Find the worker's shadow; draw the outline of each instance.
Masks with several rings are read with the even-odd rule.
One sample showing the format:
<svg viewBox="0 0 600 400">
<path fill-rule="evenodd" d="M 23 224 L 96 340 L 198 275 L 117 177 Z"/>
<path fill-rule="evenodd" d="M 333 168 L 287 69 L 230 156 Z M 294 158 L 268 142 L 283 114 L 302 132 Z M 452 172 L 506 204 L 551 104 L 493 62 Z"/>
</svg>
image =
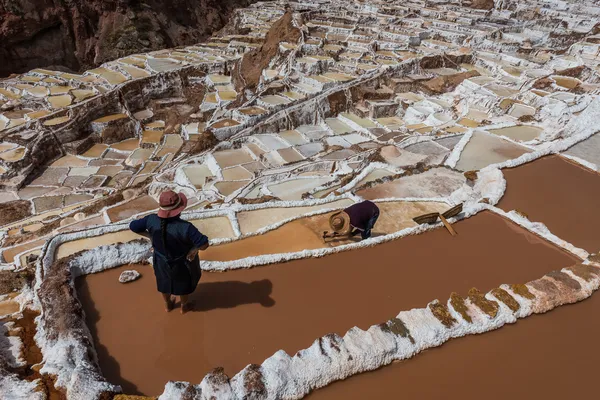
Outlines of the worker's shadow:
<svg viewBox="0 0 600 400">
<path fill-rule="evenodd" d="M 259 304 L 264 307 L 271 307 L 275 304 L 275 300 L 270 296 L 272 292 L 272 282 L 267 279 L 249 283 L 238 281 L 232 281 L 200 283 L 194 293 L 190 298 L 195 304 L 194 311 L 203 312 L 221 308 L 233 308 L 240 305 L 249 304 Z"/>
</svg>

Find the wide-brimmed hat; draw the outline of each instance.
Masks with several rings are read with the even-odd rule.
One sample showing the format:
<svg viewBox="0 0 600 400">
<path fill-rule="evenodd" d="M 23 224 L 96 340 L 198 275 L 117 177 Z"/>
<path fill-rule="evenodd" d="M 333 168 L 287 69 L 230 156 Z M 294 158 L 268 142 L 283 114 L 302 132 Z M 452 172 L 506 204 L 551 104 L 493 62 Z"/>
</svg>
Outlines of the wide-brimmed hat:
<svg viewBox="0 0 600 400">
<path fill-rule="evenodd" d="M 343 211 L 339 211 L 331 215 L 329 219 L 329 224 L 332 230 L 337 233 L 347 233 L 350 229 L 350 218 L 347 213 Z"/>
<path fill-rule="evenodd" d="M 182 211 L 186 208 L 188 200 L 186 196 L 182 193 L 177 193 L 171 190 L 161 193 L 159 200 L 159 204 L 160 208 L 157 215 L 161 218 L 171 218 L 180 215 Z"/>
</svg>

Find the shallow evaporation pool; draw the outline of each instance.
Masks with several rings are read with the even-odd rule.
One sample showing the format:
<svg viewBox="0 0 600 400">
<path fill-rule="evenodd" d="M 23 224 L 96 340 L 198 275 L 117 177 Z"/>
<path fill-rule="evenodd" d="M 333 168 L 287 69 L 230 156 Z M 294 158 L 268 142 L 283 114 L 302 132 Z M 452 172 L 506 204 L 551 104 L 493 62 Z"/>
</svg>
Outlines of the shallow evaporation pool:
<svg viewBox="0 0 600 400">
<path fill-rule="evenodd" d="M 370 182 L 374 181 L 394 175 L 394 173 L 386 169 L 378 168 L 370 172 L 354 186 L 357 188 L 360 187 Z"/>
<path fill-rule="evenodd" d="M 0 153 L 0 158 L 6 162 L 14 162 L 22 160 L 24 158 L 26 150 L 24 147 L 19 146 L 19 147 L 9 150 Z"/>
<path fill-rule="evenodd" d="M 50 105 L 53 109 L 58 109 L 62 108 L 67 107 L 72 104 L 72 98 L 70 95 L 66 94 L 64 95 L 59 95 L 51 96 L 47 97 L 47 100 Z"/>
<path fill-rule="evenodd" d="M 246 234 L 256 232 L 267 227 L 281 222 L 285 220 L 321 210 L 328 209 L 339 209 L 348 207 L 354 203 L 351 199 L 342 199 L 333 202 L 312 206 L 291 207 L 283 208 L 269 208 L 247 211 L 242 211 L 237 213 L 237 217 L 241 233 Z"/>
<path fill-rule="evenodd" d="M 506 191 L 498 206 L 506 211 L 517 210 L 526 214 L 531 221 L 544 223 L 553 234 L 566 241 L 591 253 L 600 251 L 600 232 L 597 228 L 600 224 L 600 216 L 597 205 L 597 200 L 600 196 L 600 175 L 594 171 L 590 170 L 560 156 L 547 156 L 515 168 L 502 170 L 507 183 Z"/>
<path fill-rule="evenodd" d="M 481 132 L 475 132 L 463 150 L 455 169 L 462 171 L 468 171 L 479 170 L 489 165 L 503 162 L 511 159 L 515 159 L 532 151 L 517 144 L 504 140 L 497 136 Z"/>
<path fill-rule="evenodd" d="M 224 216 L 217 216 L 219 217 L 214 217 L 192 220 L 188 220 L 193 224 L 205 235 L 211 240 L 220 239 L 227 239 L 234 238 L 235 236 L 231 222 L 228 217 Z"/>
<path fill-rule="evenodd" d="M 245 115 L 252 116 L 260 115 L 265 113 L 268 111 L 263 108 L 255 106 L 251 107 L 238 109 L 240 110 L 238 111 Z"/>
<path fill-rule="evenodd" d="M 395 180 L 375 185 L 367 189 L 359 190 L 356 194 L 366 199 L 373 200 L 391 198 L 433 198 L 449 196 L 453 192 L 461 187 L 465 181 L 465 177 L 461 174 L 455 171 L 444 168 L 434 168 L 422 173 L 408 176 L 404 176 Z"/>
<path fill-rule="evenodd" d="M 335 177 L 329 176 L 320 177 L 297 179 L 293 179 L 279 183 L 269 185 L 268 188 L 273 194 L 275 196 L 283 200 L 302 200 L 302 193 L 308 192 L 313 189 L 335 180 Z"/>
<path fill-rule="evenodd" d="M 159 205 L 151 196 L 146 195 L 141 197 L 131 200 L 106 210 L 106 213 L 112 223 L 124 220 L 138 214 L 158 209 Z"/>
<path fill-rule="evenodd" d="M 236 167 L 227 168 L 222 170 L 223 179 L 232 181 L 241 180 L 247 180 L 251 179 L 255 176 L 242 166 L 234 166 Z"/>
<path fill-rule="evenodd" d="M 527 125 L 516 125 L 514 126 L 507 127 L 496 129 L 492 129 L 488 130 L 490 133 L 502 136 L 505 136 L 512 139 L 525 142 L 537 139 L 543 130 L 543 128 L 535 126 Z"/>
<path fill-rule="evenodd" d="M 228 127 L 232 127 L 240 125 L 240 122 L 237 121 L 232 119 L 225 119 L 218 121 L 211 125 L 210 127 L 214 129 L 218 129 Z"/>
<path fill-rule="evenodd" d="M 147 77 L 151 75 L 149 72 L 144 69 L 142 69 L 132 66 L 123 65 L 121 67 L 126 73 L 130 75 L 132 79 L 138 79 Z"/>
<path fill-rule="evenodd" d="M 581 82 L 579 79 L 571 77 L 565 76 L 556 76 L 556 75 L 551 77 L 555 82 L 557 85 L 567 89 L 573 89 L 578 86 Z"/>
<path fill-rule="evenodd" d="M 214 186 L 218 191 L 222 195 L 226 197 L 229 196 L 238 190 L 242 188 L 248 184 L 251 180 L 243 180 L 239 181 L 221 181 L 214 184 Z"/>
<path fill-rule="evenodd" d="M 110 148 L 121 151 L 132 152 L 138 148 L 139 146 L 139 139 L 135 138 L 131 138 L 133 139 L 127 139 L 123 141 L 110 145 Z"/>
<path fill-rule="evenodd" d="M 218 151 L 212 154 L 218 164 L 221 168 L 225 168 L 243 164 L 253 162 L 254 160 L 248 152 L 243 149 L 234 149 L 230 150 L 226 150 Z"/>
<path fill-rule="evenodd" d="M 182 67 L 182 64 L 177 63 L 168 59 L 148 58 L 146 62 L 149 68 L 156 72 L 163 72 L 173 70 Z"/>
<path fill-rule="evenodd" d="M 76 286 L 96 348 L 103 373 L 110 382 L 122 385 L 126 394 L 160 395 L 168 380 L 198 383 L 213 368 L 221 366 L 230 377 L 250 363 L 260 364 L 280 349 L 292 355 L 327 333 L 343 334 L 354 325 L 364 329 L 392 318 L 400 311 L 425 306 L 434 299 L 446 299 L 451 292 L 465 293 L 473 286 L 485 291 L 505 282 L 528 282 L 550 271 L 573 265 L 578 260 L 494 213 L 485 212 L 455 225 L 459 236 L 453 237 L 441 229 L 375 246 L 313 259 L 294 261 L 284 264 L 219 273 L 205 273 L 193 298 L 197 305 L 197 310 L 183 316 L 176 312 L 164 313 L 161 297 L 156 291 L 152 269 L 148 266 L 128 266 L 78 278 Z M 132 267 L 142 273 L 142 278 L 126 285 L 118 283 L 119 273 Z M 293 230 L 290 236 L 271 239 L 294 241 Z"/>
<path fill-rule="evenodd" d="M 575 305 L 561 307 L 543 315 L 535 315 L 495 331 L 453 340 L 438 348 L 427 351 L 410 360 L 392 364 L 375 371 L 361 374 L 338 383 L 334 383 L 309 395 L 306 400 L 356 400 L 368 398 L 387 398 L 390 393 L 402 393 L 403 397 L 424 400 L 435 400 L 448 397 L 448 392 L 455 398 L 465 400 L 479 400 L 483 392 L 488 400 L 504 400 L 519 394 L 520 398 L 558 399 L 571 398 L 594 398 L 597 389 L 595 369 L 600 352 L 596 346 L 590 346 L 600 334 L 599 319 L 593 317 L 600 307 L 600 297 L 597 293 L 589 299 Z M 515 383 L 507 385 L 498 385 L 499 381 Z M 459 363 L 461 368 L 448 368 Z M 557 386 L 548 382 L 561 382 Z"/>
</svg>

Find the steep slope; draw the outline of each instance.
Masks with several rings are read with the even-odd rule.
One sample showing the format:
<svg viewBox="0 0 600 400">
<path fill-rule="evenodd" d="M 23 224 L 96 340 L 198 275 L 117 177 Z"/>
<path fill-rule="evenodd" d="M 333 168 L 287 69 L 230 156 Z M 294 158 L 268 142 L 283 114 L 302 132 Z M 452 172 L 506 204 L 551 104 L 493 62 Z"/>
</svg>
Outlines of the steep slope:
<svg viewBox="0 0 600 400">
<path fill-rule="evenodd" d="M 0 4 L 0 60 L 0 76 L 23 72 L 37 67 L 62 66 L 72 70 L 82 70 L 128 54 L 200 42 L 217 30 L 222 28 L 235 8 L 248 6 L 256 0 L 89 0 L 85 1 L 67 0 L 2 0 Z"/>
</svg>

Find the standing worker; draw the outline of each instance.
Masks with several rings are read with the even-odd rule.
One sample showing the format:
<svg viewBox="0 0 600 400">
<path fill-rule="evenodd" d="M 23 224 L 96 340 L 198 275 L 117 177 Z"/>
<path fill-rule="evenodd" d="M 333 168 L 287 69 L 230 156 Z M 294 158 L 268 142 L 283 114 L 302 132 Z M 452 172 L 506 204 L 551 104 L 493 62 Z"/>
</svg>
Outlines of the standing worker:
<svg viewBox="0 0 600 400">
<path fill-rule="evenodd" d="M 189 300 L 189 295 L 195 291 L 201 276 L 201 272 L 198 251 L 207 250 L 210 241 L 192 224 L 181 219 L 180 215 L 187 205 L 187 197 L 183 194 L 169 190 L 161 193 L 159 201 L 160 208 L 157 214 L 152 214 L 140 219 L 132 221 L 129 227 L 134 232 L 150 238 L 154 249 L 153 265 L 158 291 L 162 294 L 167 312 L 172 310 L 174 306 L 173 295 L 180 296 L 181 310 L 182 314 L 192 309 L 193 305 Z"/>
<path fill-rule="evenodd" d="M 353 205 L 342 211 L 337 212 L 330 216 L 329 220 L 329 224 L 334 233 L 329 235 L 327 231 L 322 237 L 327 238 L 349 236 L 354 236 L 360 233 L 363 240 L 371 237 L 371 232 L 379 216 L 379 209 L 376 204 L 368 200 Z"/>
</svg>

